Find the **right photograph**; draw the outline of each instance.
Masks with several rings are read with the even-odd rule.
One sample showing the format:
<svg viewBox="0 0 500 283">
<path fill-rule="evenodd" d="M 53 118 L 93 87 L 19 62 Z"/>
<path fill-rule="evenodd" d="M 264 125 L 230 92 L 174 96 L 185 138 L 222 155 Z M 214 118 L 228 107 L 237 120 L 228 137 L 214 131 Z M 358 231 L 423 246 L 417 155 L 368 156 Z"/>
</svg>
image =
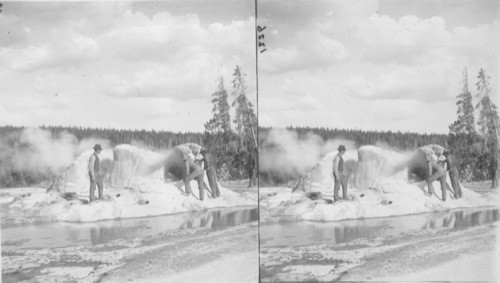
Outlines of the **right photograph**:
<svg viewBox="0 0 500 283">
<path fill-rule="evenodd" d="M 498 51 L 500 30 L 499 5 L 497 0 L 423 1 L 418 0 L 308 1 L 270 1 L 257 2 L 259 159 L 259 254 L 260 282 L 351 281 L 499 281 L 500 245 L 498 241 L 500 197 L 499 191 L 500 121 L 498 112 L 500 72 Z"/>
</svg>

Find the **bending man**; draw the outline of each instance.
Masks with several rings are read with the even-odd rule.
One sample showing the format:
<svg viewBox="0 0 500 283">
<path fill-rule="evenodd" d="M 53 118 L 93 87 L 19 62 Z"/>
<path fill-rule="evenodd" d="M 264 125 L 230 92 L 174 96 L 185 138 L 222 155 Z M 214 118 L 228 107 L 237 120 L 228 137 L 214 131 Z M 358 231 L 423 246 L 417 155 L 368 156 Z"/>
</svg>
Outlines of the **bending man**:
<svg viewBox="0 0 500 283">
<path fill-rule="evenodd" d="M 442 201 L 446 201 L 446 191 L 449 186 L 446 181 L 446 172 L 444 168 L 438 164 L 436 160 L 431 156 L 427 156 L 428 168 L 428 179 L 427 177 L 428 193 L 425 195 L 431 196 L 434 192 L 434 188 L 432 183 L 437 180 L 439 180 L 441 185 L 442 195 Z"/>
<path fill-rule="evenodd" d="M 188 168 L 188 172 L 189 174 L 185 177 L 184 181 L 186 188 L 186 193 L 189 194 L 192 192 L 191 185 L 190 187 L 190 182 L 194 179 L 196 179 L 198 183 L 199 194 L 199 198 L 202 202 L 204 199 L 204 190 L 206 189 L 209 191 L 203 179 L 204 175 L 204 172 L 202 168 L 198 165 L 191 158 L 187 158 L 186 163 Z"/>
<path fill-rule="evenodd" d="M 190 183 L 193 179 L 196 179 L 198 183 L 198 187 L 200 192 L 200 200 L 203 201 L 204 197 L 204 191 L 205 189 L 209 190 L 204 182 L 203 178 L 204 176 L 204 172 L 200 165 L 196 164 L 194 160 L 195 157 L 192 151 L 186 144 L 176 146 L 176 148 L 182 152 L 182 157 L 185 168 L 185 174 L 183 180 L 185 184 L 185 191 L 181 194 L 188 196 L 192 191 Z"/>
</svg>

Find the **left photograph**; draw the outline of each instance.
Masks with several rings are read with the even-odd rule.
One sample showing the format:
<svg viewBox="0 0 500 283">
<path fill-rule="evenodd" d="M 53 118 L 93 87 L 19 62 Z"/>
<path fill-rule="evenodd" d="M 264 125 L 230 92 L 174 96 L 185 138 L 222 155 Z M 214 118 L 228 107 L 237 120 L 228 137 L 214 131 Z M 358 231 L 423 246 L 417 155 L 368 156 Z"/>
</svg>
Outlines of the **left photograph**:
<svg viewBox="0 0 500 283">
<path fill-rule="evenodd" d="M 172 1 L 102 2 L 3 2 L 0 7 L 0 167 L 1 256 L 2 282 L 259 282 L 257 157 L 257 108 L 255 29 L 255 4 L 253 0 L 223 1 Z"/>
</svg>

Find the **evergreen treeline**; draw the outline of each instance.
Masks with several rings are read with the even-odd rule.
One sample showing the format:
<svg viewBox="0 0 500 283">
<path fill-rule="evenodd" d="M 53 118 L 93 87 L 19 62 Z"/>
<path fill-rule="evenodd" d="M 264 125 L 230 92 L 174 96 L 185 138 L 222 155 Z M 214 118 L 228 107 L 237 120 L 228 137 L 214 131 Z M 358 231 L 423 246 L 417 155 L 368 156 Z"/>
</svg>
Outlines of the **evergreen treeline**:
<svg viewBox="0 0 500 283">
<path fill-rule="evenodd" d="M 437 144 L 446 147 L 447 145 L 447 135 L 443 134 L 423 134 L 408 132 L 376 131 L 341 129 L 333 129 L 322 127 L 293 127 L 292 126 L 285 128 L 297 133 L 300 139 L 307 136 L 308 133 L 312 133 L 322 137 L 324 141 L 331 139 L 345 139 L 355 142 L 356 146 L 383 144 L 395 149 L 404 150 L 412 150 L 425 145 L 432 144 Z M 264 141 L 267 134 L 272 128 L 259 128 L 259 138 L 260 142 Z"/>
<path fill-rule="evenodd" d="M 202 144 L 203 136 L 201 133 L 188 132 L 184 133 L 177 133 L 166 131 L 144 130 L 125 130 L 117 129 L 95 128 L 72 127 L 52 126 L 41 126 L 40 129 L 50 131 L 52 138 L 56 139 L 60 137 L 62 133 L 69 133 L 76 137 L 78 141 L 88 138 L 104 139 L 109 141 L 112 146 L 120 144 L 129 144 L 133 142 L 139 142 L 153 149 L 161 149 L 170 148 L 182 143 L 193 143 Z M 5 126 L 0 126 L 0 136 L 5 137 L 14 135 L 13 138 L 19 138 L 20 133 L 27 127 Z"/>
</svg>

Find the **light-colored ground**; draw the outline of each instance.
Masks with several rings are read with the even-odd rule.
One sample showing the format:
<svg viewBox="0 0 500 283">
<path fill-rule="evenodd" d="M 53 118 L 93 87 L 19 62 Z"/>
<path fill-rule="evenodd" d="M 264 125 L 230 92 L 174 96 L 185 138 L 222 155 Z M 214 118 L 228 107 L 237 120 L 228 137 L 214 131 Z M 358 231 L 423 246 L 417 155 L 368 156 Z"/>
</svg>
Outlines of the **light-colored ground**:
<svg viewBox="0 0 500 283">
<path fill-rule="evenodd" d="M 498 224 L 494 224 L 460 231 L 437 231 L 433 234 L 420 236 L 415 238 L 409 237 L 400 241 L 388 242 L 390 249 L 366 258 L 371 260 L 366 264 L 353 269 L 340 279 L 345 280 L 372 280 L 383 281 L 387 280 L 394 281 L 406 280 L 413 281 L 426 281 L 455 280 L 466 281 L 470 280 L 479 281 L 498 281 L 496 268 L 499 262 L 498 250 L 496 248 L 496 244 Z"/>
<path fill-rule="evenodd" d="M 104 220 L 154 216 L 183 212 L 204 210 L 214 208 L 235 207 L 249 205 L 257 205 L 257 190 L 238 187 L 234 188 L 220 187 L 221 196 L 217 198 L 210 198 L 207 192 L 203 201 L 198 200 L 198 189 L 193 185 L 193 195 L 183 196 L 180 189 L 176 187 L 174 183 L 166 183 L 159 179 L 137 178 L 133 187 L 122 189 L 105 188 L 104 193 L 106 200 L 98 201 L 88 204 L 88 194 L 76 194 L 76 199 L 65 200 L 59 192 L 47 192 L 42 188 L 28 188 L 6 189 L 0 190 L 0 204 L 2 216 L 1 225 L 11 225 L 42 222 L 62 221 L 71 222 L 88 222 Z"/>
<path fill-rule="evenodd" d="M 243 282 L 257 282 L 256 275 L 258 269 L 257 252 L 257 222 L 220 230 L 200 229 L 186 229 L 148 236 L 117 240 L 104 244 L 91 246 L 83 245 L 59 248 L 47 248 L 43 249 L 35 248 L 2 253 L 2 282 L 16 282 L 22 280 L 30 280 L 38 282 L 65 282 L 73 280 L 80 282 L 95 282 L 100 280 L 107 282 L 147 281 L 164 282 L 166 278 L 176 278 L 180 281 L 201 282 L 234 282 L 232 278 L 238 278 Z M 230 275 L 221 274 L 222 269 L 233 271 Z M 204 272 L 204 270 L 214 270 L 211 272 Z"/>
<path fill-rule="evenodd" d="M 470 188 L 463 186 L 463 198 L 453 200 L 449 191 L 447 201 L 441 201 L 441 190 L 437 185 L 433 196 L 427 196 L 423 193 L 427 191 L 426 182 L 410 183 L 401 178 L 380 178 L 374 186 L 369 188 L 348 188 L 348 201 L 333 202 L 333 187 L 317 187 L 312 191 L 321 193 L 321 197 L 317 199 L 310 199 L 301 191 L 292 192 L 292 188 L 282 187 L 259 188 L 260 222 L 270 222 L 286 220 L 336 221 L 340 220 L 379 217 L 384 217 L 429 212 L 442 211 L 459 208 L 469 208 L 487 206 L 495 206 L 500 204 L 500 194 L 498 190 L 486 189 L 482 186 Z"/>
<path fill-rule="evenodd" d="M 479 281 L 477 280 L 495 282 L 500 278 L 498 275 L 497 264 L 500 262 L 498 258 L 499 254 L 489 251 L 476 254 L 468 254 L 450 261 L 425 270 L 396 276 L 377 278 L 377 280 L 386 281 L 469 281 Z"/>
<path fill-rule="evenodd" d="M 287 281 L 329 281 L 333 280 L 360 281 L 426 281 L 468 279 L 473 278 L 478 281 L 496 281 L 500 279 L 496 271 L 499 260 L 499 252 L 496 246 L 498 224 L 490 224 L 456 231 L 443 229 L 418 231 L 409 233 L 379 237 L 372 239 L 361 239 L 338 245 L 314 245 L 294 247 L 283 247 L 261 248 L 261 275 L 264 282 Z M 453 274 L 454 269 L 460 270 Z"/>
<path fill-rule="evenodd" d="M 195 268 L 179 272 L 179 273 L 160 276 L 139 280 L 132 280 L 135 282 L 180 282 L 178 283 L 184 282 L 188 283 L 195 282 L 258 282 L 258 253 L 256 248 L 254 251 L 233 255 L 221 256 L 221 258 Z"/>
</svg>

